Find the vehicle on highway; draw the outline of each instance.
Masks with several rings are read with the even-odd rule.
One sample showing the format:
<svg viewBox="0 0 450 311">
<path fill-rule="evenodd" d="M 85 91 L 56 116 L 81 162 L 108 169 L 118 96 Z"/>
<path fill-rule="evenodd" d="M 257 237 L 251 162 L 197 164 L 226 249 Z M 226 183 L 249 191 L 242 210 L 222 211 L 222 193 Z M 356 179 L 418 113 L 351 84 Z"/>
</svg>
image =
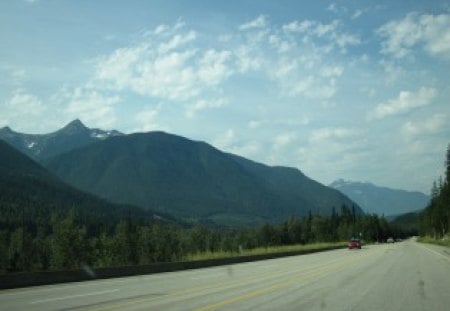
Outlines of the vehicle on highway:
<svg viewBox="0 0 450 311">
<path fill-rule="evenodd" d="M 348 242 L 347 247 L 348 245 L 348 249 L 357 249 L 355 248 L 361 249 L 362 245 L 362 243 L 360 239 L 356 238 L 353 238 Z"/>
<path fill-rule="evenodd" d="M 391 237 L 390 236 L 387 240 L 387 243 L 394 243 L 395 242 L 393 238 Z"/>
</svg>

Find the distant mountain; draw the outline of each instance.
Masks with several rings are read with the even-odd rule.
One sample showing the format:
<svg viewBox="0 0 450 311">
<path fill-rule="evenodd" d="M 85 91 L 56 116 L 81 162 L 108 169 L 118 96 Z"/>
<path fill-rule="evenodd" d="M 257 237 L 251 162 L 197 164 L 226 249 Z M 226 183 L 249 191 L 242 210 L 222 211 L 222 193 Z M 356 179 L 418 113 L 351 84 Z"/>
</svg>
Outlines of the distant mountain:
<svg viewBox="0 0 450 311">
<path fill-rule="evenodd" d="M 10 226 L 20 226 L 22 221 L 28 222 L 46 219 L 48 225 L 51 215 L 66 215 L 68 211 L 72 210 L 88 224 L 113 224 L 122 219 L 133 219 L 137 221 L 152 221 L 155 217 L 152 211 L 142 209 L 135 206 L 114 204 L 74 188 L 61 181 L 37 163 L 8 144 L 0 139 L 0 229 Z"/>
<path fill-rule="evenodd" d="M 341 179 L 334 182 L 329 186 L 340 191 L 357 203 L 366 213 L 375 213 L 379 215 L 392 216 L 416 211 L 425 207 L 429 201 L 429 197 L 421 192 L 413 192 L 377 186 L 373 184 L 369 183 L 346 181 Z"/>
<path fill-rule="evenodd" d="M 119 136 L 124 134 L 114 130 L 110 131 L 105 131 L 98 129 L 91 129 L 87 127 L 78 119 L 71 122 L 63 128 L 55 132 L 47 134 L 26 134 L 13 131 L 8 127 L 0 128 L 0 138 L 7 142 L 23 153 L 34 159 L 41 160 L 50 157 L 81 147 L 88 145 L 88 144 L 114 136 Z"/>
<path fill-rule="evenodd" d="M 333 207 L 338 210 L 343 203 L 348 206 L 357 205 L 339 192 L 311 180 L 297 169 L 282 167 L 270 167 L 233 155 L 222 152 L 205 143 L 193 141 L 177 136 L 161 132 L 152 132 L 113 137 L 69 152 L 45 161 L 46 167 L 67 182 L 78 188 L 95 194 L 115 202 L 130 204 L 165 212 L 187 220 L 199 220 L 225 225 L 246 225 L 285 220 L 290 215 L 306 216 L 310 209 L 313 214 L 330 214 Z M 363 213 L 359 207 L 355 206 L 357 213 Z"/>
</svg>

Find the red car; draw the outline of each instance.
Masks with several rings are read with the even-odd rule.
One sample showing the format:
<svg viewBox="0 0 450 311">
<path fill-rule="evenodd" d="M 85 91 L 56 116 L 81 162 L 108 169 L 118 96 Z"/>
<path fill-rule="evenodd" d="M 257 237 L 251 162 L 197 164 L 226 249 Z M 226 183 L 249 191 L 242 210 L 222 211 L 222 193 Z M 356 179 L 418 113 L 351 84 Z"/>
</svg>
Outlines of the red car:
<svg viewBox="0 0 450 311">
<path fill-rule="evenodd" d="M 352 238 L 348 243 L 348 249 L 354 249 L 356 248 L 361 249 L 361 244 L 362 244 L 360 239 Z"/>
</svg>

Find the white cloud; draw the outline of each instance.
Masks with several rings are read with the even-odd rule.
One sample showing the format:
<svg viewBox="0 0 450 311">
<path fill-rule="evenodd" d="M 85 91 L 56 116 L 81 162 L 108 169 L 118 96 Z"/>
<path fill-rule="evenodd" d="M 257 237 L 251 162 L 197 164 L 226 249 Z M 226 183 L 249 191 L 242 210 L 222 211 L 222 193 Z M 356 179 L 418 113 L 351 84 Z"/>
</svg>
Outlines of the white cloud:
<svg viewBox="0 0 450 311">
<path fill-rule="evenodd" d="M 194 117 L 197 112 L 207 109 L 216 109 L 224 106 L 227 102 L 225 99 L 221 98 L 218 99 L 214 99 L 210 100 L 201 99 L 197 100 L 194 104 L 189 106 L 186 112 L 186 115 L 190 118 Z"/>
<path fill-rule="evenodd" d="M 168 131 L 169 127 L 162 125 L 159 121 L 161 105 L 154 107 L 147 107 L 140 111 L 135 115 L 135 120 L 139 126 L 132 131 L 134 132 L 138 132 L 161 131 Z"/>
<path fill-rule="evenodd" d="M 154 57 L 150 49 L 148 52 L 134 68 L 130 69 L 134 71 L 134 76 L 129 81 L 131 89 L 139 94 L 171 100 L 186 100 L 196 96 L 200 93 L 200 90 L 203 85 L 199 83 L 197 69 L 190 64 L 196 52 L 193 50 L 188 50 L 181 52 L 173 52 L 163 55 Z"/>
<path fill-rule="evenodd" d="M 312 131 L 310 138 L 310 142 L 322 142 L 326 140 L 340 140 L 349 138 L 353 138 L 356 136 L 360 135 L 360 131 L 356 129 L 345 128 L 341 127 L 324 127 L 326 128 L 322 128 Z"/>
<path fill-rule="evenodd" d="M 384 70 L 386 82 L 389 84 L 395 83 L 395 81 L 399 81 L 406 72 L 405 69 L 400 66 L 396 65 L 394 62 L 383 60 L 382 59 L 379 63 L 383 69 Z"/>
<path fill-rule="evenodd" d="M 333 33 L 336 31 L 339 25 L 339 23 L 336 19 L 329 24 L 323 24 L 319 22 L 316 22 L 315 24 L 315 28 L 313 28 L 313 32 L 316 36 L 321 37 L 328 34 Z"/>
<path fill-rule="evenodd" d="M 35 119 L 42 119 L 45 115 L 46 107 L 38 97 L 32 94 L 28 93 L 21 89 L 18 89 L 13 92 L 12 96 L 4 102 L 0 104 L 1 115 L 0 122 L 6 125 L 14 125 L 17 130 L 26 131 L 34 131 L 43 126 L 45 122 L 39 122 L 36 125 Z"/>
<path fill-rule="evenodd" d="M 363 11 L 359 9 L 357 9 L 353 14 L 351 18 L 354 19 L 356 19 L 360 17 L 363 13 Z"/>
<path fill-rule="evenodd" d="M 336 3 L 332 3 L 331 4 L 330 3 L 326 9 L 326 10 L 330 11 L 334 13 L 337 13 L 338 11 L 337 5 Z"/>
<path fill-rule="evenodd" d="M 267 17 L 263 15 L 260 15 L 255 19 L 246 23 L 242 24 L 237 28 L 240 30 L 245 30 L 257 28 L 263 28 L 266 26 L 267 22 Z"/>
<path fill-rule="evenodd" d="M 215 147 L 224 150 L 230 151 L 235 139 L 235 133 L 234 129 L 230 128 L 223 133 L 214 139 L 213 144 Z"/>
<path fill-rule="evenodd" d="M 38 115 L 43 112 L 45 108 L 43 104 L 40 99 L 33 95 L 27 93 L 22 90 L 16 90 L 11 98 L 6 102 L 5 106 L 7 110 L 14 111 L 17 115 L 24 114 Z"/>
<path fill-rule="evenodd" d="M 276 135 L 273 139 L 273 150 L 278 151 L 283 148 L 287 146 L 293 142 L 297 137 L 296 133 L 294 132 L 287 132 Z"/>
<path fill-rule="evenodd" d="M 239 72 L 244 73 L 248 72 L 249 71 L 255 71 L 261 69 L 263 62 L 264 62 L 262 58 L 254 54 L 253 48 L 247 45 L 241 45 L 236 49 L 234 53 L 237 58 L 237 65 Z"/>
<path fill-rule="evenodd" d="M 315 23 L 309 20 L 304 20 L 300 22 L 298 21 L 294 21 L 288 24 L 283 25 L 282 28 L 284 31 L 289 32 L 294 32 L 303 33 L 308 31 L 313 25 Z"/>
<path fill-rule="evenodd" d="M 158 25 L 154 30 L 153 33 L 157 35 L 161 34 L 162 33 L 163 33 L 169 29 L 169 26 L 164 24 L 160 24 L 162 25 Z"/>
<path fill-rule="evenodd" d="M 144 45 L 140 46 L 117 50 L 111 55 L 99 63 L 97 73 L 97 79 L 101 83 L 105 83 L 118 91 L 128 89 L 141 95 L 156 97 L 163 99 L 174 100 L 186 100 L 199 94 L 201 85 L 197 83 L 198 79 L 194 68 L 188 63 L 195 55 L 195 50 L 190 50 L 179 52 L 173 52 L 159 56 L 150 46 Z"/>
<path fill-rule="evenodd" d="M 381 10 L 384 9 L 384 6 L 378 5 L 374 5 L 376 6 L 371 6 L 360 9 L 356 9 L 351 16 L 351 19 L 354 20 L 359 18 L 364 14 L 373 13 L 371 14 L 376 14 L 376 12 Z"/>
<path fill-rule="evenodd" d="M 96 126 L 109 128 L 115 124 L 116 120 L 115 107 L 121 100 L 119 96 L 115 95 L 110 96 L 103 94 L 97 90 L 88 88 L 79 87 L 72 91 L 66 91 L 63 97 L 64 100 L 68 100 L 68 105 L 64 110 L 64 114 L 72 119 L 79 118 L 88 124 L 92 124 Z"/>
<path fill-rule="evenodd" d="M 3 80 L 6 81 L 12 82 L 15 88 L 16 87 L 21 87 L 25 81 L 29 78 L 29 73 L 24 67 L 20 66 L 1 64 L 0 65 L 0 73 L 3 77 Z"/>
<path fill-rule="evenodd" d="M 199 62 L 200 66 L 199 67 L 198 74 L 201 81 L 208 85 L 216 85 L 230 76 L 233 72 L 231 68 L 227 64 L 231 57 L 231 51 L 217 51 L 213 49 L 210 49 L 205 52 L 203 56 Z"/>
<path fill-rule="evenodd" d="M 273 48 L 277 50 L 279 54 L 280 53 L 284 53 L 288 52 L 291 48 L 291 44 L 288 41 L 284 40 L 283 40 L 279 37 L 275 35 L 270 35 L 269 38 L 269 42 Z"/>
<path fill-rule="evenodd" d="M 346 47 L 349 46 L 355 46 L 360 44 L 361 42 L 359 36 L 346 33 L 342 33 L 338 34 L 335 34 L 335 43 L 342 49 L 344 49 L 341 51 L 345 51 Z"/>
<path fill-rule="evenodd" d="M 110 87 L 120 91 L 125 88 L 130 86 L 134 80 L 135 73 L 133 69 L 140 61 L 145 55 L 147 47 L 146 45 L 139 45 L 141 46 L 122 48 L 118 49 L 109 55 L 100 59 L 97 65 L 96 72 L 96 79 L 108 82 Z"/>
<path fill-rule="evenodd" d="M 321 69 L 320 72 L 323 77 L 339 77 L 343 74 L 344 68 L 341 66 L 326 66 Z"/>
<path fill-rule="evenodd" d="M 422 45 L 423 49 L 430 55 L 450 59 L 450 14 L 431 15 L 427 14 L 410 13 L 404 18 L 400 20 L 391 21 L 380 27 L 377 31 L 378 35 L 385 39 L 382 43 L 381 53 L 391 55 L 397 58 L 402 58 L 412 53 L 413 48 L 418 45 Z"/>
<path fill-rule="evenodd" d="M 349 174 L 357 172 L 367 172 L 367 167 L 372 167 L 371 159 L 371 148 L 366 139 L 363 131 L 357 128 L 339 127 L 324 127 L 312 131 L 308 141 L 296 150 L 299 163 L 302 170 L 307 174 L 325 183 L 328 183 L 342 176 L 349 176 Z"/>
<path fill-rule="evenodd" d="M 340 48 L 342 52 L 345 52 L 348 46 L 355 46 L 360 44 L 361 40 L 358 35 L 345 32 L 341 30 L 343 25 L 339 20 L 333 20 L 331 23 L 325 24 L 321 22 L 312 20 L 305 20 L 301 21 L 294 21 L 284 25 L 282 27 L 285 33 L 299 33 L 304 35 L 303 40 L 304 42 L 308 42 L 311 38 L 324 39 L 328 41 L 328 44 L 331 44 L 330 48 L 336 46 Z"/>
<path fill-rule="evenodd" d="M 177 34 L 172 37 L 169 41 L 160 43 L 158 49 L 159 54 L 164 54 L 168 52 L 195 40 L 197 37 L 197 33 L 194 31 L 189 31 L 188 33 L 184 34 Z"/>
<path fill-rule="evenodd" d="M 124 48 L 118 49 L 109 55 L 100 58 L 97 64 L 96 76 L 94 84 L 102 88 L 117 91 L 130 91 L 145 96 L 165 101 L 181 101 L 194 100 L 204 91 L 211 92 L 210 86 L 217 86 L 232 75 L 231 60 L 232 52 L 224 50 L 194 48 L 191 43 L 197 38 L 197 33 L 191 30 L 182 34 L 174 32 L 181 27 L 176 25 L 170 29 L 166 26 L 159 25 L 154 31 L 146 33 L 140 43 Z M 164 40 L 154 33 L 160 34 L 167 29 L 169 36 Z"/>
<path fill-rule="evenodd" d="M 313 70 L 313 68 L 318 67 L 318 65 L 313 65 L 309 69 L 309 62 L 320 62 L 320 60 L 315 60 L 315 56 L 311 56 L 313 57 L 308 59 L 306 63 L 301 64 L 296 60 L 283 60 L 278 66 L 273 74 L 273 78 L 279 83 L 283 96 L 294 97 L 301 96 L 314 99 L 322 99 L 326 100 L 333 97 L 337 90 L 335 77 L 339 77 L 343 72 L 343 68 L 340 66 L 325 66 L 317 72 L 317 69 Z"/>
<path fill-rule="evenodd" d="M 100 88 L 115 91 L 129 91 L 165 102 L 197 102 L 206 96 L 221 97 L 222 84 L 235 74 L 245 74 L 251 71 L 260 71 L 264 76 L 277 81 L 283 96 L 295 97 L 299 96 L 327 100 L 334 96 L 337 90 L 336 78 L 344 73 L 341 65 L 331 63 L 324 66 L 324 58 L 336 47 L 344 51 L 347 46 L 359 44 L 357 36 L 341 31 L 342 23 L 336 20 L 327 24 L 316 21 L 295 21 L 282 27 L 285 31 L 279 29 L 266 27 L 268 22 L 265 16 L 261 15 L 255 19 L 241 26 L 241 30 L 254 28 L 259 30 L 253 35 L 245 34 L 230 37 L 226 50 L 213 47 L 204 48 L 193 45 L 198 36 L 196 31 L 185 29 L 185 24 L 180 21 L 173 28 L 163 24 L 158 26 L 153 30 L 145 33 L 142 42 L 122 48 L 98 60 L 95 83 Z M 318 38 L 320 42 L 301 42 L 289 33 L 293 31 L 305 31 L 305 35 Z M 273 48 L 279 55 L 273 58 Z M 191 109 L 188 114 L 193 115 L 196 110 Z M 317 68 L 322 68 L 318 73 Z"/>
<path fill-rule="evenodd" d="M 304 116 L 298 116 L 293 118 L 273 119 L 250 120 L 247 124 L 247 127 L 251 129 L 257 129 L 262 127 L 275 126 L 278 128 L 280 127 L 287 128 L 298 127 L 307 125 L 310 123 L 310 119 L 308 117 Z"/>
<path fill-rule="evenodd" d="M 450 130 L 449 122 L 448 117 L 444 114 L 439 113 L 434 115 L 427 119 L 414 122 L 409 121 L 404 124 L 402 128 L 402 134 L 409 139 L 413 138 L 419 135 L 425 135 L 434 134 L 444 130 Z"/>
<path fill-rule="evenodd" d="M 261 153 L 261 146 L 259 142 L 257 141 L 248 141 L 250 142 L 246 142 L 241 145 L 237 146 L 234 146 L 228 151 L 237 155 L 238 155 L 252 159 L 253 158 Z"/>
<path fill-rule="evenodd" d="M 422 87 L 415 93 L 408 91 L 401 91 L 397 98 L 388 101 L 377 105 L 373 110 L 369 112 L 368 117 L 369 120 L 376 119 L 381 119 L 385 117 L 405 113 L 415 108 L 429 105 L 432 101 L 436 95 L 436 91 L 434 88 Z"/>
</svg>

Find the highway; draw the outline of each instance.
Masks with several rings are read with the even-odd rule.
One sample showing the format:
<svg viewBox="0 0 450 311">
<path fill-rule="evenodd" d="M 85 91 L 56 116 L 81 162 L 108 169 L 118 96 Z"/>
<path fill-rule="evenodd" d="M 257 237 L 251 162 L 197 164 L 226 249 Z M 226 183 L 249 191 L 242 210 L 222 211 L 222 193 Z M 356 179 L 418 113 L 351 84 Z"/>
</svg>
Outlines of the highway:
<svg viewBox="0 0 450 311">
<path fill-rule="evenodd" d="M 362 250 L 351 250 L 343 249 L 306 255 L 201 269 L 140 276 L 53 285 L 0 291 L 0 310 L 190 310 L 202 311 L 213 310 L 403 310 L 411 311 L 420 310 L 450 310 L 450 249 L 433 245 L 416 243 L 413 239 L 399 243 L 364 246 Z"/>
</svg>

